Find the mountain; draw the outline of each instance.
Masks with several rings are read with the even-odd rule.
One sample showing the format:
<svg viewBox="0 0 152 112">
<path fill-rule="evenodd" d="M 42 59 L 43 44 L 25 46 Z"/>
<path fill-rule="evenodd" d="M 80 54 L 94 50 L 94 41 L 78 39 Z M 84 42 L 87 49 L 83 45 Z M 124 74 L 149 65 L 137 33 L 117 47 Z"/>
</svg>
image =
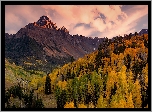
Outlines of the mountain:
<svg viewBox="0 0 152 112">
<path fill-rule="evenodd" d="M 5 60 L 5 107 L 8 108 L 149 108 L 148 98 L 148 90 L 149 92 L 148 82 L 148 34 L 140 35 L 134 35 L 130 34 L 124 37 L 118 36 L 112 39 L 101 39 L 101 43 L 98 48 L 98 49 L 80 58 L 75 61 L 72 61 L 71 58 L 71 52 L 68 54 L 61 49 L 63 47 L 68 48 L 72 41 L 68 41 L 69 38 L 74 41 L 78 38 L 87 40 L 87 37 L 79 36 L 74 37 L 72 36 L 68 38 L 69 34 L 67 30 L 62 32 L 63 28 L 59 29 L 52 24 L 45 26 L 42 21 L 33 24 L 27 25 L 24 32 L 24 28 L 14 35 L 5 34 L 5 57 L 7 57 Z M 43 72 L 32 70 L 26 70 L 19 66 L 16 66 L 15 63 L 21 65 L 25 68 L 30 69 L 41 69 L 44 71 L 48 71 L 47 75 Z M 90 40 L 86 42 L 97 42 L 92 45 L 93 47 L 98 44 L 98 38 L 93 39 L 89 38 Z M 52 93 L 48 95 L 45 94 L 45 90 L 48 90 L 46 85 L 50 85 Z M 64 66 L 54 69 L 50 73 L 51 66 L 59 65 L 64 64 Z M 56 54 L 59 42 L 63 44 L 58 50 L 62 51 L 58 54 Z M 53 36 L 44 37 L 49 32 L 54 32 Z M 89 43 L 81 43 L 82 41 L 76 44 L 83 46 Z M 44 47 L 48 47 L 49 52 L 47 53 Z M 61 32 L 67 36 L 65 36 L 55 32 Z M 32 36 L 35 33 L 29 34 L 35 31 L 36 37 Z M 41 33 L 42 37 L 39 37 L 39 33 Z M 62 42 L 58 40 L 64 38 Z M 54 55 L 49 55 L 52 51 Z M 73 45 L 74 46 L 73 51 L 77 47 Z M 67 61 L 67 64 L 61 62 Z M 68 63 L 70 60 L 73 62 Z M 40 29 L 37 33 L 36 31 Z M 29 28 L 29 26 L 33 26 Z M 91 45 L 87 47 L 91 47 Z"/>
<path fill-rule="evenodd" d="M 51 68 L 59 65 L 63 65 L 66 63 L 70 62 L 72 58 L 77 59 L 84 56 L 85 55 L 92 52 L 97 49 L 100 43 L 102 43 L 103 39 L 101 38 L 95 38 L 87 37 L 80 35 L 70 35 L 68 30 L 63 26 L 62 28 L 57 28 L 57 27 L 56 23 L 54 23 L 46 16 L 42 16 L 37 22 L 31 23 L 30 23 L 23 28 L 20 29 L 16 34 L 10 35 L 7 32 L 5 35 L 5 57 L 9 60 L 13 62 L 15 62 L 15 64 L 20 65 L 27 69 L 32 69 L 46 71 L 51 71 Z"/>
<path fill-rule="evenodd" d="M 143 29 L 138 33 L 140 35 L 144 34 L 148 34 L 148 29 Z"/>
<path fill-rule="evenodd" d="M 129 39 L 121 40 L 118 38 L 112 42 L 108 42 L 104 43 L 95 51 L 71 63 L 66 64 L 62 67 L 54 70 L 46 76 L 46 74 L 42 72 L 30 71 L 25 71 L 22 67 L 9 63 L 6 58 L 5 60 L 5 106 L 8 108 L 14 108 L 12 107 L 21 108 L 70 108 L 149 108 L 149 97 L 148 93 L 149 89 L 148 84 L 148 46 L 144 43 L 148 43 L 148 36 L 146 33 L 145 35 L 139 36 L 140 35 L 133 36 Z M 48 95 L 45 94 L 46 87 L 45 83 L 48 77 L 52 80 L 47 83 L 51 83 L 51 89 L 52 93 Z M 16 85 L 19 83 L 20 86 Z"/>
</svg>

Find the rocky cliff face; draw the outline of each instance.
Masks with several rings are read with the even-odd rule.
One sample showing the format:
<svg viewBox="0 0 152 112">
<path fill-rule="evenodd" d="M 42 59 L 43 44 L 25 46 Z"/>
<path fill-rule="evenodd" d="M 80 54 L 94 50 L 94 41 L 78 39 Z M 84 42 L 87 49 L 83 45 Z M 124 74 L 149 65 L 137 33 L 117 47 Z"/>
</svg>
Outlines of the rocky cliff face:
<svg viewBox="0 0 152 112">
<path fill-rule="evenodd" d="M 103 40 L 104 39 L 99 38 L 95 38 L 87 37 L 80 35 L 70 35 L 68 30 L 63 26 L 62 28 L 57 28 L 57 25 L 50 20 L 47 16 L 42 16 L 37 22 L 31 23 L 30 23 L 23 28 L 20 29 L 15 35 L 11 35 L 7 34 L 5 36 L 5 53 L 7 58 L 15 59 L 20 57 L 20 54 L 22 54 L 22 61 L 28 61 L 27 60 L 26 58 L 34 56 L 37 58 L 34 60 L 38 60 L 44 61 L 44 59 L 46 63 L 54 64 L 59 63 L 57 64 L 63 63 L 61 65 L 70 61 L 70 57 L 72 56 L 76 59 L 82 57 L 86 54 L 90 53 L 97 49 L 99 45 Z M 50 62 L 50 60 L 58 60 L 58 62 Z M 17 63 L 21 64 L 21 60 L 20 62 L 18 58 Z M 36 62 L 30 61 L 34 64 Z M 24 66 L 23 62 L 22 63 Z"/>
</svg>

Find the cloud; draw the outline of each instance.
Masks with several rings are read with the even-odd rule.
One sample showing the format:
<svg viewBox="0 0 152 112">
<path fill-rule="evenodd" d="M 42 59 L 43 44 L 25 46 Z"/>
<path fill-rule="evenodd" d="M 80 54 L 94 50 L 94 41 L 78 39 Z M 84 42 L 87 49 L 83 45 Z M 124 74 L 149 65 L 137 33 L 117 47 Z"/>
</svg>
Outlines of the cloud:
<svg viewBox="0 0 152 112">
<path fill-rule="evenodd" d="M 77 34 L 85 36 L 88 35 L 88 36 L 92 34 L 95 30 L 96 29 L 90 28 L 88 30 L 88 27 L 86 31 L 86 27 L 83 25 L 81 25 L 76 27 L 69 33 L 71 34 L 75 34 L 73 35 Z M 83 30 L 83 35 L 82 33 Z"/>
<path fill-rule="evenodd" d="M 57 14 L 58 12 L 58 17 L 52 17 L 53 20 L 53 18 L 57 21 L 60 15 L 60 19 L 61 17 L 62 19 L 63 20 L 57 23 L 64 24 L 64 26 L 72 33 L 78 34 L 77 30 L 73 31 L 72 27 L 76 26 L 72 23 L 78 24 L 79 23 L 90 24 L 90 26 L 94 28 L 95 31 L 98 31 L 103 32 L 106 28 L 111 29 L 112 27 L 112 23 L 108 20 L 113 21 L 117 20 L 117 16 L 119 15 L 123 16 L 127 16 L 125 14 L 121 13 L 120 6 L 113 6 L 105 5 L 107 6 L 102 5 L 98 6 L 66 6 L 64 5 L 60 6 L 56 6 L 52 5 L 54 6 L 41 6 L 46 10 L 52 10 L 56 11 Z M 79 30 L 79 33 L 84 35 L 84 31 L 82 29 L 81 33 Z M 83 27 L 84 30 L 88 30 L 88 29 Z M 104 16 L 104 18 L 100 17 L 103 16 Z M 86 35 L 87 36 L 90 34 Z M 105 19 L 106 17 L 106 21 Z M 106 23 L 108 24 L 105 24 Z"/>
<path fill-rule="evenodd" d="M 74 5 L 43 5 L 39 6 L 33 5 L 17 5 L 19 6 L 9 5 L 11 6 L 6 6 L 6 13 L 5 11 L 6 17 L 6 28 L 6 32 L 10 33 L 15 31 L 16 29 L 16 32 L 22 27 L 29 23 L 32 23 L 38 20 L 40 16 L 45 15 L 47 15 L 53 22 L 57 24 L 58 28 L 64 26 L 69 30 L 70 34 L 74 35 L 77 34 L 86 36 L 90 36 L 90 35 L 94 37 L 98 36 L 99 37 L 106 37 L 111 38 L 120 34 L 122 35 L 124 34 L 133 33 L 143 27 L 143 23 L 148 25 L 148 21 L 143 20 L 141 25 L 139 25 L 143 17 L 148 18 L 146 15 L 148 14 L 148 6 L 144 5 L 130 5 L 132 6 L 126 5 Z"/>
<path fill-rule="evenodd" d="M 33 22 L 38 20 L 40 16 L 44 15 L 46 14 L 44 10 L 39 6 L 33 5 L 6 5 L 5 8 L 6 9 L 5 14 L 5 28 L 6 26 L 5 31 L 9 33 L 10 33 L 14 30 L 16 30 L 16 32 L 21 28 L 22 28 L 29 23 L 33 23 Z"/>
<path fill-rule="evenodd" d="M 98 18 L 96 19 L 92 22 L 91 23 L 92 28 L 93 27 L 98 31 L 103 32 L 105 30 L 106 26 L 103 21 L 102 19 Z"/>
</svg>

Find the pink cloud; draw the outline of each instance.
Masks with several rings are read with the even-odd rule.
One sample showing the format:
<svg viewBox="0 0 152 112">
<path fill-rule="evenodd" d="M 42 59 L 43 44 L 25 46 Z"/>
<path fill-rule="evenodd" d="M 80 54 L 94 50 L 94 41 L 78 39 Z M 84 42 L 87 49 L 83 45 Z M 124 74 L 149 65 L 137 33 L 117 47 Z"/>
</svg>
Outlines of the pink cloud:
<svg viewBox="0 0 152 112">
<path fill-rule="evenodd" d="M 106 23 L 107 23 L 106 25 L 108 30 L 106 30 L 103 32 L 102 33 L 103 36 L 102 37 L 105 35 L 110 38 L 114 36 L 127 34 L 132 33 L 134 33 L 136 31 L 134 27 L 136 26 L 139 19 L 144 16 L 148 14 L 148 7 L 146 6 L 137 6 L 134 8 L 133 6 L 132 10 L 133 10 L 131 14 L 130 12 L 127 16 L 127 14 L 123 12 L 121 13 L 118 11 L 120 13 L 117 13 L 117 17 L 119 14 L 122 14 L 123 19 L 122 20 L 118 20 L 115 15 L 115 19 L 116 19 L 115 21 L 114 18 L 113 18 L 109 20 L 109 18 L 106 19 Z M 115 22 L 116 24 L 113 25 L 109 23 L 110 20 Z"/>
<path fill-rule="evenodd" d="M 62 21 L 57 19 L 58 17 L 56 18 L 55 16 L 54 18 L 59 21 L 60 25 L 63 24 L 71 33 L 76 34 L 78 33 L 76 29 L 70 29 L 75 26 L 75 24 L 79 23 L 91 24 L 89 25 L 94 28 L 95 32 L 96 31 L 104 32 L 104 30 L 109 29 L 111 30 L 113 27 L 112 23 L 109 21 L 118 21 L 115 23 L 119 24 L 117 23 L 121 24 L 120 23 L 118 20 L 118 15 L 119 15 L 124 19 L 128 16 L 125 13 L 121 11 L 121 6 L 111 6 L 107 5 L 85 6 L 66 6 L 51 6 L 47 5 L 49 6 L 41 6 L 46 10 L 55 10 L 60 16 L 61 19 L 62 17 Z M 104 24 L 103 20 L 100 18 L 98 18 L 96 17 L 100 17 L 99 13 L 102 13 L 106 18 L 105 20 L 106 24 Z M 89 29 L 82 28 L 85 29 L 78 32 L 83 35 L 84 35 L 84 30 L 88 30 Z M 86 36 L 88 36 L 91 32 L 92 31 L 91 29 L 89 33 L 89 30 L 88 33 Z M 76 23 L 74 24 L 71 23 Z"/>
<path fill-rule="evenodd" d="M 92 33 L 97 30 L 94 30 L 96 29 L 91 28 L 87 30 L 86 30 L 84 26 L 81 26 L 77 27 L 69 33 L 72 34 L 77 34 L 85 36 L 87 35 L 91 35 L 91 33 Z M 83 30 L 83 35 L 82 33 Z"/>
<path fill-rule="evenodd" d="M 40 18 L 39 17 L 45 14 L 45 11 L 44 13 L 39 11 L 40 12 L 36 12 L 39 10 L 35 8 L 39 7 L 38 6 L 28 5 L 9 5 L 5 6 L 6 11 L 5 14 L 5 25 L 7 28 L 5 30 L 7 29 L 7 31 L 5 32 L 12 33 L 12 30 L 16 29 L 16 33 L 15 31 L 16 34 L 17 32 L 20 28 L 22 28 L 29 23 L 31 23 L 36 21 Z M 10 27 L 11 25 L 11 29 L 9 30 L 8 31 L 8 27 Z"/>
<path fill-rule="evenodd" d="M 95 33 L 92 32 L 101 32 L 101 35 L 98 34 L 99 37 L 105 37 L 105 36 L 110 38 L 117 35 L 122 34 L 122 35 L 128 33 L 133 32 L 136 30 L 136 26 L 141 17 L 142 17 L 148 14 L 148 6 L 142 5 L 133 6 L 125 11 L 126 12 L 122 11 L 123 6 L 121 5 L 116 5 L 112 6 L 106 5 L 46 5 L 36 6 L 32 5 L 26 6 L 28 5 L 24 5 L 20 6 L 6 6 L 6 27 L 9 27 L 9 25 L 14 26 L 20 29 L 20 28 L 25 26 L 26 24 L 34 22 L 38 20 L 40 16 L 45 15 L 47 15 L 53 22 L 57 24 L 58 28 L 64 26 L 69 30 L 70 34 L 74 35 L 77 34 L 87 36 L 88 36 Z M 90 24 L 90 29 L 87 28 L 83 26 L 80 26 L 75 28 L 75 25 L 79 23 Z M 104 14 L 105 18 L 100 18 L 100 14 Z M 13 32 L 12 28 L 7 32 Z M 114 23 L 113 25 L 111 22 L 112 20 Z M 148 22 L 144 23 L 148 25 Z M 96 36 L 98 35 L 94 35 L 94 37 Z"/>
<path fill-rule="evenodd" d="M 104 23 L 102 19 L 98 18 L 96 19 L 92 22 L 91 23 L 92 28 L 93 27 L 98 31 L 103 32 L 105 30 L 106 26 L 105 24 L 104 26 Z"/>
</svg>

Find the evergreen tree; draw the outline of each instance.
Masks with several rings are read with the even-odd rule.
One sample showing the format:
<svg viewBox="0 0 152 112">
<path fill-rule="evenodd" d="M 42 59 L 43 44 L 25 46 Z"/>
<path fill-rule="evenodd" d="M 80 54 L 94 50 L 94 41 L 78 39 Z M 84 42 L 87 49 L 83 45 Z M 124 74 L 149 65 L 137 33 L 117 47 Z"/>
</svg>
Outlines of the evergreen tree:
<svg viewBox="0 0 152 112">
<path fill-rule="evenodd" d="M 48 74 L 46 78 L 45 87 L 45 94 L 49 95 L 50 93 L 51 95 L 51 80 L 49 74 Z"/>
<path fill-rule="evenodd" d="M 72 64 L 73 61 L 75 61 L 74 57 L 72 55 L 70 60 Z"/>
<path fill-rule="evenodd" d="M 128 70 L 130 68 L 131 64 L 130 65 L 131 61 L 131 57 L 128 53 L 127 55 L 124 59 L 124 63 Z"/>
<path fill-rule="evenodd" d="M 94 61 L 95 65 L 95 70 L 98 72 L 99 65 L 100 66 L 103 64 L 101 59 L 104 57 L 104 53 L 99 49 L 101 48 L 98 48 L 98 53 L 95 58 L 95 63 Z"/>
<path fill-rule="evenodd" d="M 57 85 L 55 92 L 55 94 L 57 101 L 57 108 L 64 108 L 64 106 L 66 103 L 67 99 L 66 95 L 66 91 L 65 90 L 61 90 Z"/>
</svg>

